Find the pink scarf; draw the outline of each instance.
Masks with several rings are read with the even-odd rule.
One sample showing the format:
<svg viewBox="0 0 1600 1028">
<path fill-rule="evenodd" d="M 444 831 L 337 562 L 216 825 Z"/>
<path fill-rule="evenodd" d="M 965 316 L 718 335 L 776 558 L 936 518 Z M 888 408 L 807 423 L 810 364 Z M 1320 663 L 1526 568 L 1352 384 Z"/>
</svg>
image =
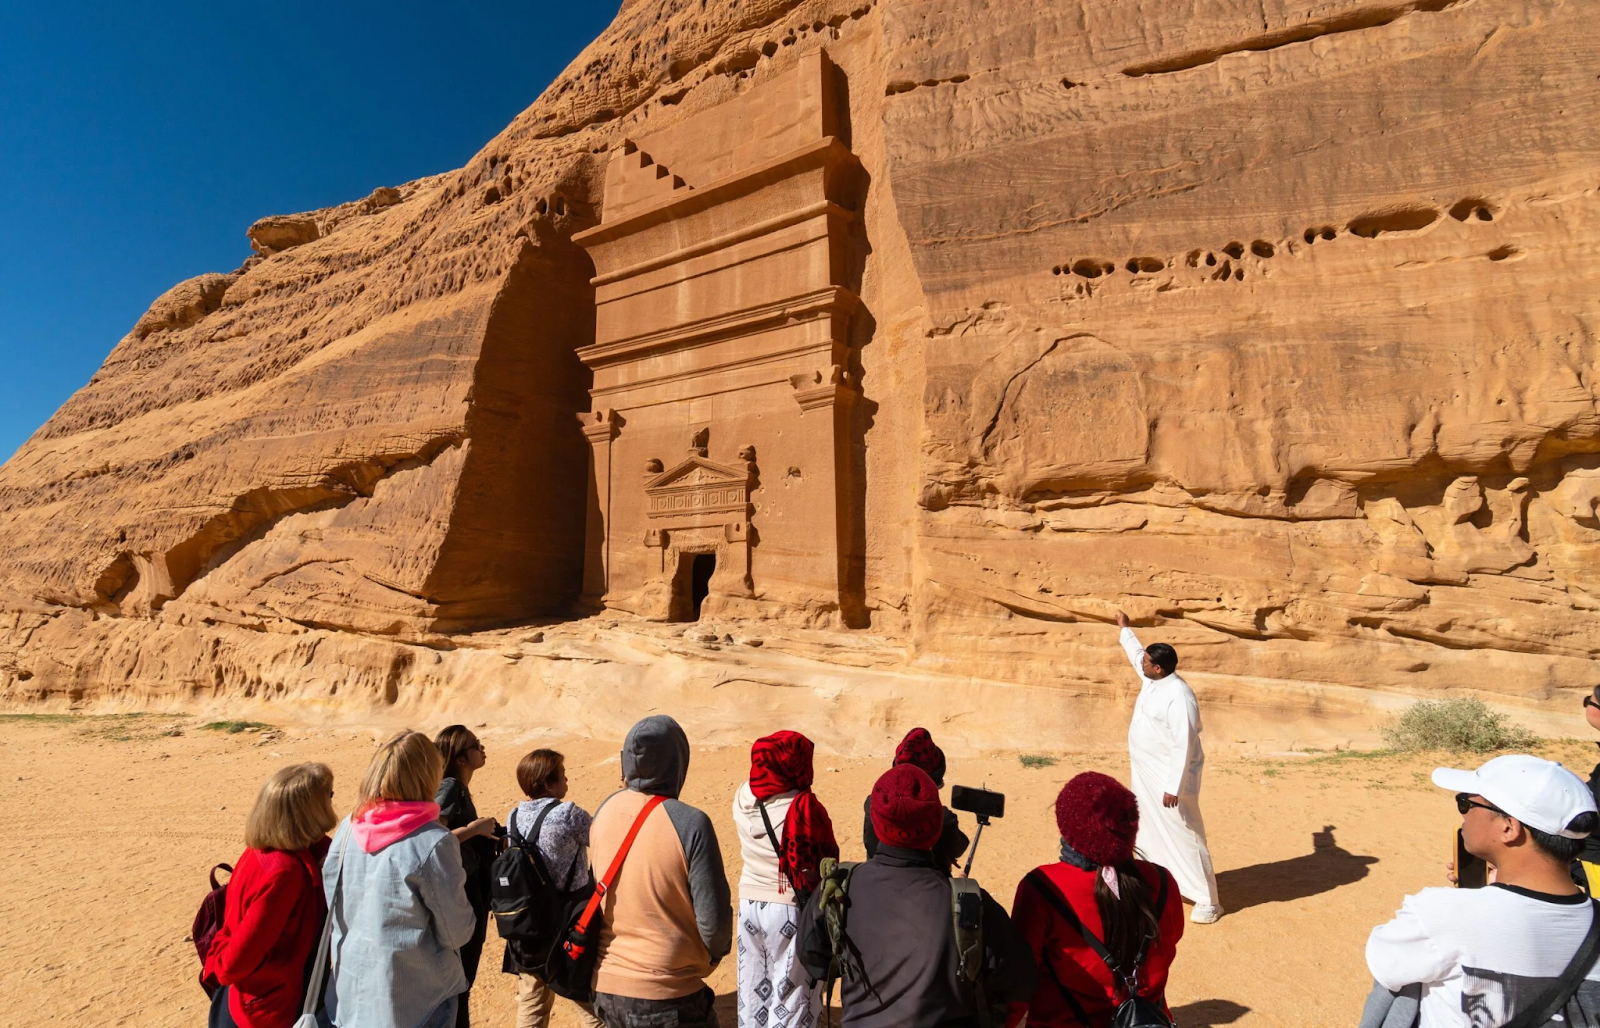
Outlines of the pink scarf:
<svg viewBox="0 0 1600 1028">
<path fill-rule="evenodd" d="M 356 839 L 366 853 L 373 854 L 408 836 L 430 821 L 437 821 L 440 815 L 440 806 L 432 802 L 383 800 L 357 813 L 352 819 L 353 829 Z"/>
</svg>

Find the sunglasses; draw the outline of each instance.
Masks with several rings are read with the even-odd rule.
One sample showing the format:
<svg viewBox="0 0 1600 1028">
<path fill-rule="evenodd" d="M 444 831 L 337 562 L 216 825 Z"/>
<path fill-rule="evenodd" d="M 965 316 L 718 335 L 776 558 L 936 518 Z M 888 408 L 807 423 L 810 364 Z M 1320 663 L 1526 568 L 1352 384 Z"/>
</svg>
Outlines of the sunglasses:
<svg viewBox="0 0 1600 1028">
<path fill-rule="evenodd" d="M 1458 793 L 1455 797 L 1458 810 L 1461 815 L 1466 815 L 1472 807 L 1476 807 L 1484 809 L 1501 816 L 1508 816 L 1505 811 L 1490 804 L 1476 801 L 1472 799 L 1469 793 Z"/>
<path fill-rule="evenodd" d="M 1600 710 L 1600 702 L 1597 702 L 1594 696 L 1590 695 L 1584 697 L 1581 704 L 1585 707 L 1592 707 Z"/>
</svg>

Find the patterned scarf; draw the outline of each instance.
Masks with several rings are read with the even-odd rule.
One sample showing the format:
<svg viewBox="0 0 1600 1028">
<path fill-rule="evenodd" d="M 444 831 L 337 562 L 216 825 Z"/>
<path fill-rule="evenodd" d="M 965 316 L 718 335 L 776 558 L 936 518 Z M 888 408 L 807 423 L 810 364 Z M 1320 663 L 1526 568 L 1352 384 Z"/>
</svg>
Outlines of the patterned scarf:
<svg viewBox="0 0 1600 1028">
<path fill-rule="evenodd" d="M 814 778 L 813 743 L 801 733 L 782 731 L 755 741 L 751 755 L 750 788 L 756 800 L 763 801 L 786 792 L 798 791 L 788 810 L 778 855 L 780 875 L 788 880 L 797 892 L 811 892 L 820 884 L 819 864 L 824 857 L 839 858 L 839 849 L 828 813 L 811 789 Z"/>
</svg>

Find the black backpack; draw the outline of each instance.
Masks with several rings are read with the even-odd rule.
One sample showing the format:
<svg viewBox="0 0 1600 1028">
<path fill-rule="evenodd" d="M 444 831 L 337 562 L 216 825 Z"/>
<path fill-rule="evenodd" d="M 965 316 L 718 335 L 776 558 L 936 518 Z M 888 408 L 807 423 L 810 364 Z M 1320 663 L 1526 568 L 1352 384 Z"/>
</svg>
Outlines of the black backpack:
<svg viewBox="0 0 1600 1028">
<path fill-rule="evenodd" d="M 490 877 L 490 909 L 513 962 L 521 972 L 537 974 L 561 995 L 568 995 L 547 971 L 553 949 L 560 944 L 577 910 L 581 910 L 593 891 L 593 882 L 581 888 L 565 892 L 546 866 L 536 844 L 545 819 L 560 802 L 555 800 L 540 811 L 528 838 L 517 830 L 515 813 L 508 821 L 508 847 L 493 860 Z M 582 850 L 577 851 L 563 881 L 572 882 Z"/>
<path fill-rule="evenodd" d="M 1036 869 L 1024 878 L 1085 941 L 1108 967 L 1127 995 L 1114 1009 L 1111 1021 L 1112 1028 L 1176 1028 L 1161 1002 L 1140 996 L 1140 975 L 1154 937 L 1146 934 L 1130 975 L 1119 966 L 1102 941 L 1085 927 L 1065 897 L 1041 871 Z M 1076 1019 L 1085 1026 L 1091 1023 L 1087 1013 L 1061 981 L 1049 959 L 1043 959 L 1041 963 Z M 1165 911 L 1168 894 L 1168 876 L 1163 872 L 1156 904 L 1157 918 Z"/>
</svg>

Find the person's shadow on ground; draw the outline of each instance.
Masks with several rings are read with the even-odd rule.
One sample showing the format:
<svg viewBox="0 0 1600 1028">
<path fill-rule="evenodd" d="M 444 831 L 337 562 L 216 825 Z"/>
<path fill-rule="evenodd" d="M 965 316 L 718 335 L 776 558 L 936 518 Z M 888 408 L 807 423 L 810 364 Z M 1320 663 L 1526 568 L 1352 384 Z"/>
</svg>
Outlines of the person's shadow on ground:
<svg viewBox="0 0 1600 1028">
<path fill-rule="evenodd" d="M 1219 999 L 1197 1001 L 1171 1008 L 1174 1022 L 1182 1028 L 1213 1028 L 1234 1023 L 1251 1009 L 1233 1001 Z"/>
<path fill-rule="evenodd" d="M 1335 826 L 1328 825 L 1313 834 L 1313 849 L 1311 853 L 1279 861 L 1254 865 L 1222 872 L 1217 877 L 1220 902 L 1224 909 L 1232 913 L 1257 905 L 1308 898 L 1360 880 L 1368 875 L 1370 865 L 1379 861 L 1377 857 L 1353 854 L 1339 846 L 1334 839 Z"/>
</svg>

